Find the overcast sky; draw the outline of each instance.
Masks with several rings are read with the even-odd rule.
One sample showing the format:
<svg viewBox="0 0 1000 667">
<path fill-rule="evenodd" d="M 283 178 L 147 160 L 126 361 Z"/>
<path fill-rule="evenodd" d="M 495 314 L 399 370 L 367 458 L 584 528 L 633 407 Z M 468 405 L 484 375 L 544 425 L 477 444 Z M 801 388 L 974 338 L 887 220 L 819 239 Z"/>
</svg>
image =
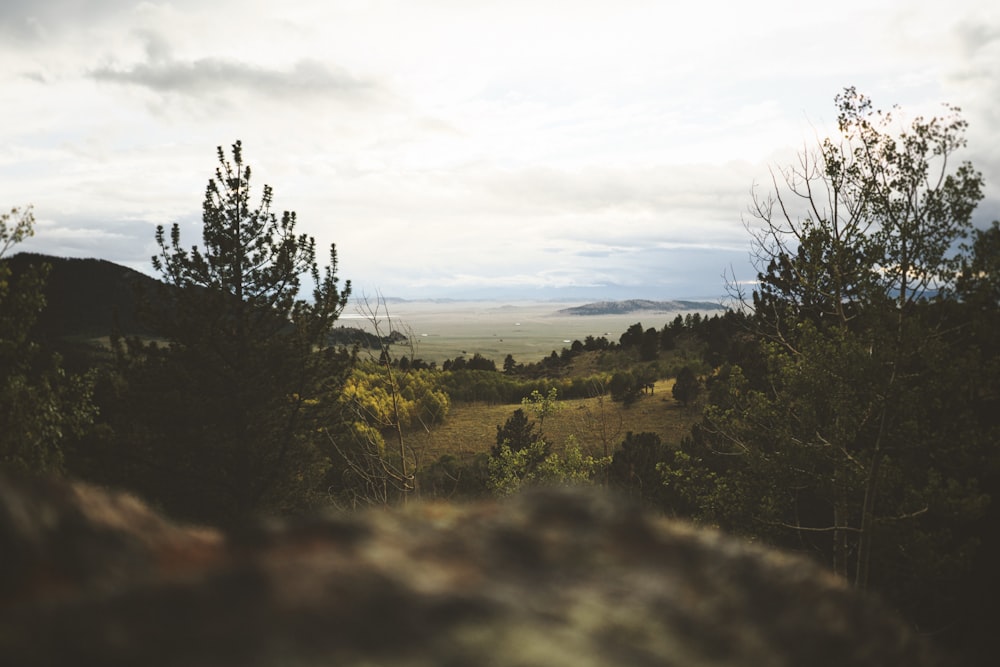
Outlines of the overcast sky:
<svg viewBox="0 0 1000 667">
<path fill-rule="evenodd" d="M 0 4 L 0 75 L 4 92 L 0 123 L 0 208 L 34 204 L 38 234 L 21 249 L 65 256 L 103 258 L 149 272 L 156 224 L 181 223 L 184 245 L 200 242 L 201 201 L 216 164 L 216 147 L 241 139 L 256 182 L 274 187 L 276 208 L 297 210 L 300 230 L 338 247 L 341 278 L 351 279 L 357 292 L 414 298 L 450 296 L 708 297 L 724 293 L 723 272 L 749 279 L 748 236 L 742 222 L 754 183 L 768 183 L 768 166 L 780 166 L 833 126 L 835 93 L 852 84 L 884 108 L 900 103 L 909 115 L 937 113 L 943 101 L 960 106 L 970 125 L 967 157 L 987 178 L 987 197 L 976 217 L 981 226 L 1000 216 L 1000 7 L 994 0 L 793 2 L 474 0 L 171 0 L 3 0 Z"/>
</svg>

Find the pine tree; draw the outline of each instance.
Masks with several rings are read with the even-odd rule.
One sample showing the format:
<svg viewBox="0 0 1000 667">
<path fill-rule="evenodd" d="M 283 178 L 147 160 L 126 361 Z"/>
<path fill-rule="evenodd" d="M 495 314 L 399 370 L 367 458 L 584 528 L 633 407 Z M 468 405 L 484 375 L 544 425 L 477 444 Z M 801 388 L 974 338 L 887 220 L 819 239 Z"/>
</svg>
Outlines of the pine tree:
<svg viewBox="0 0 1000 667">
<path fill-rule="evenodd" d="M 673 398 L 686 406 L 699 395 L 701 388 L 700 382 L 692 369 L 688 366 L 684 366 L 678 373 L 672 392 Z"/>
<path fill-rule="evenodd" d="M 492 456 L 498 456 L 501 449 L 505 443 L 514 452 L 530 448 L 534 444 L 540 439 L 541 435 L 537 429 L 535 422 L 529 420 L 527 414 L 523 408 L 517 408 L 505 422 L 503 426 L 496 426 L 496 445 L 491 448 Z"/>
<path fill-rule="evenodd" d="M 350 294 L 350 283 L 338 287 L 336 248 L 329 247 L 329 263 L 321 273 L 313 237 L 295 234 L 296 214 L 286 211 L 279 218 L 272 210 L 272 189 L 265 185 L 258 207 L 251 208 L 250 167 L 244 163 L 241 142 L 232 146 L 232 162 L 218 149 L 219 166 L 207 186 L 203 208 L 203 247 L 182 248 L 179 225 L 173 225 L 168 239 L 162 225 L 155 234 L 160 254 L 152 259 L 167 285 L 156 301 L 166 305 L 150 316 L 169 344 L 164 347 L 131 343 L 129 353 L 123 355 L 131 380 L 129 391 L 136 411 L 143 419 L 148 491 L 169 508 L 194 518 L 225 521 L 253 512 L 294 510 L 310 502 L 313 490 L 330 465 L 319 430 L 335 417 L 323 414 L 336 402 L 327 398 L 340 389 L 352 362 L 352 355 L 329 344 L 327 339 Z M 304 275 L 313 283 L 311 300 L 301 298 Z"/>
</svg>

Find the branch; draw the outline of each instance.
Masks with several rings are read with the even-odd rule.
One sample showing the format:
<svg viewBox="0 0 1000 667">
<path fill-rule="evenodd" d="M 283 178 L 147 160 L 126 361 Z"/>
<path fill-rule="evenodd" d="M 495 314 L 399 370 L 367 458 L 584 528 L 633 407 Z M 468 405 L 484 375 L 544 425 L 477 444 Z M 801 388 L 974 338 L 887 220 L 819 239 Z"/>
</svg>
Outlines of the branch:
<svg viewBox="0 0 1000 667">
<path fill-rule="evenodd" d="M 909 520 L 921 516 L 929 511 L 929 506 L 926 506 L 921 509 L 913 512 L 893 517 L 882 517 L 877 520 L 881 522 L 891 522 Z"/>
<path fill-rule="evenodd" d="M 763 523 L 773 526 L 781 527 L 798 531 L 805 532 L 828 533 L 828 532 L 843 531 L 858 533 L 861 534 L 862 529 L 850 526 L 808 527 L 790 524 L 784 522 L 768 521 L 760 521 Z"/>
</svg>

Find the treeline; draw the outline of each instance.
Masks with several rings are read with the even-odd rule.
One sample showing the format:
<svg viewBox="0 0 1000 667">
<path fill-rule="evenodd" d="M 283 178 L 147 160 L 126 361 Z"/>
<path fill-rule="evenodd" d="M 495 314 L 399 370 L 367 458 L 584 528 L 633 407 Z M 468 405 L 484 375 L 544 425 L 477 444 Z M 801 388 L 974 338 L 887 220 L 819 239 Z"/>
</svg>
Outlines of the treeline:
<svg viewBox="0 0 1000 667">
<path fill-rule="evenodd" d="M 385 345 L 409 343 L 407 336 L 397 331 L 391 331 L 387 336 L 378 335 L 357 327 L 349 327 L 341 326 L 334 329 L 326 336 L 327 345 L 336 345 L 350 347 L 355 346 L 367 349 L 377 349 Z"/>
<path fill-rule="evenodd" d="M 630 404 L 659 379 L 676 377 L 685 369 L 702 373 L 723 363 L 736 361 L 752 339 L 750 324 L 746 313 L 731 310 L 708 318 L 696 313 L 678 315 L 660 329 L 643 327 L 641 323 L 632 324 L 615 342 L 604 336 L 575 340 L 569 345 L 535 362 L 520 363 L 508 354 L 499 370 L 494 361 L 476 353 L 468 360 L 463 356 L 445 360 L 442 367 L 441 385 L 454 401 L 516 404 L 536 391 L 546 394 L 554 388 L 562 399 L 582 399 L 610 393 L 613 399 Z M 607 371 L 582 377 L 563 377 L 576 359 L 587 353 L 597 356 L 597 366 Z M 405 355 L 392 360 L 400 369 L 427 368 L 420 359 L 411 360 Z"/>
<path fill-rule="evenodd" d="M 654 327 L 644 328 L 641 322 L 634 323 L 614 341 L 604 336 L 587 336 L 583 341 L 577 340 L 537 362 L 520 364 L 510 355 L 504 360 L 503 371 L 509 374 L 527 377 L 549 376 L 569 367 L 576 358 L 585 353 L 599 353 L 603 361 L 603 366 L 609 370 L 662 360 L 681 361 L 681 366 L 693 364 L 709 368 L 736 357 L 749 332 L 745 312 L 727 309 L 723 314 L 707 317 L 697 313 L 678 315 L 660 329 Z M 679 367 L 659 370 L 662 377 L 675 376 Z M 676 353 L 668 356 L 663 353 Z"/>
<path fill-rule="evenodd" d="M 494 371 L 468 370 L 455 370 L 441 373 L 440 382 L 442 387 L 454 401 L 481 402 L 496 404 L 518 404 L 534 392 L 546 394 L 554 388 L 561 398 L 588 398 L 605 394 L 610 376 L 603 374 L 585 377 L 565 378 L 547 378 L 529 379 L 508 375 Z"/>
</svg>

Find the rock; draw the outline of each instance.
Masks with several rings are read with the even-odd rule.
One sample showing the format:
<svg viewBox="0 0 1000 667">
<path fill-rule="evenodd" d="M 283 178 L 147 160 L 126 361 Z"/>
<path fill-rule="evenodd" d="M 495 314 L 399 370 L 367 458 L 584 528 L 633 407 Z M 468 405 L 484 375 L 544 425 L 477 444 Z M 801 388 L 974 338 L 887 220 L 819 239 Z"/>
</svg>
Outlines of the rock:
<svg viewBox="0 0 1000 667">
<path fill-rule="evenodd" d="M 322 515 L 299 520 L 261 522 L 226 533 L 174 525 L 131 497 L 79 484 L 0 480 L 0 656 L 10 665 L 284 666 L 339 665 L 427 666 L 492 665 L 550 666 L 645 665 L 938 665 L 941 660 L 893 614 L 809 561 L 761 548 L 710 531 L 656 518 L 595 492 L 556 490 L 530 492 L 508 501 L 467 504 L 420 503 L 387 511 Z"/>
</svg>

